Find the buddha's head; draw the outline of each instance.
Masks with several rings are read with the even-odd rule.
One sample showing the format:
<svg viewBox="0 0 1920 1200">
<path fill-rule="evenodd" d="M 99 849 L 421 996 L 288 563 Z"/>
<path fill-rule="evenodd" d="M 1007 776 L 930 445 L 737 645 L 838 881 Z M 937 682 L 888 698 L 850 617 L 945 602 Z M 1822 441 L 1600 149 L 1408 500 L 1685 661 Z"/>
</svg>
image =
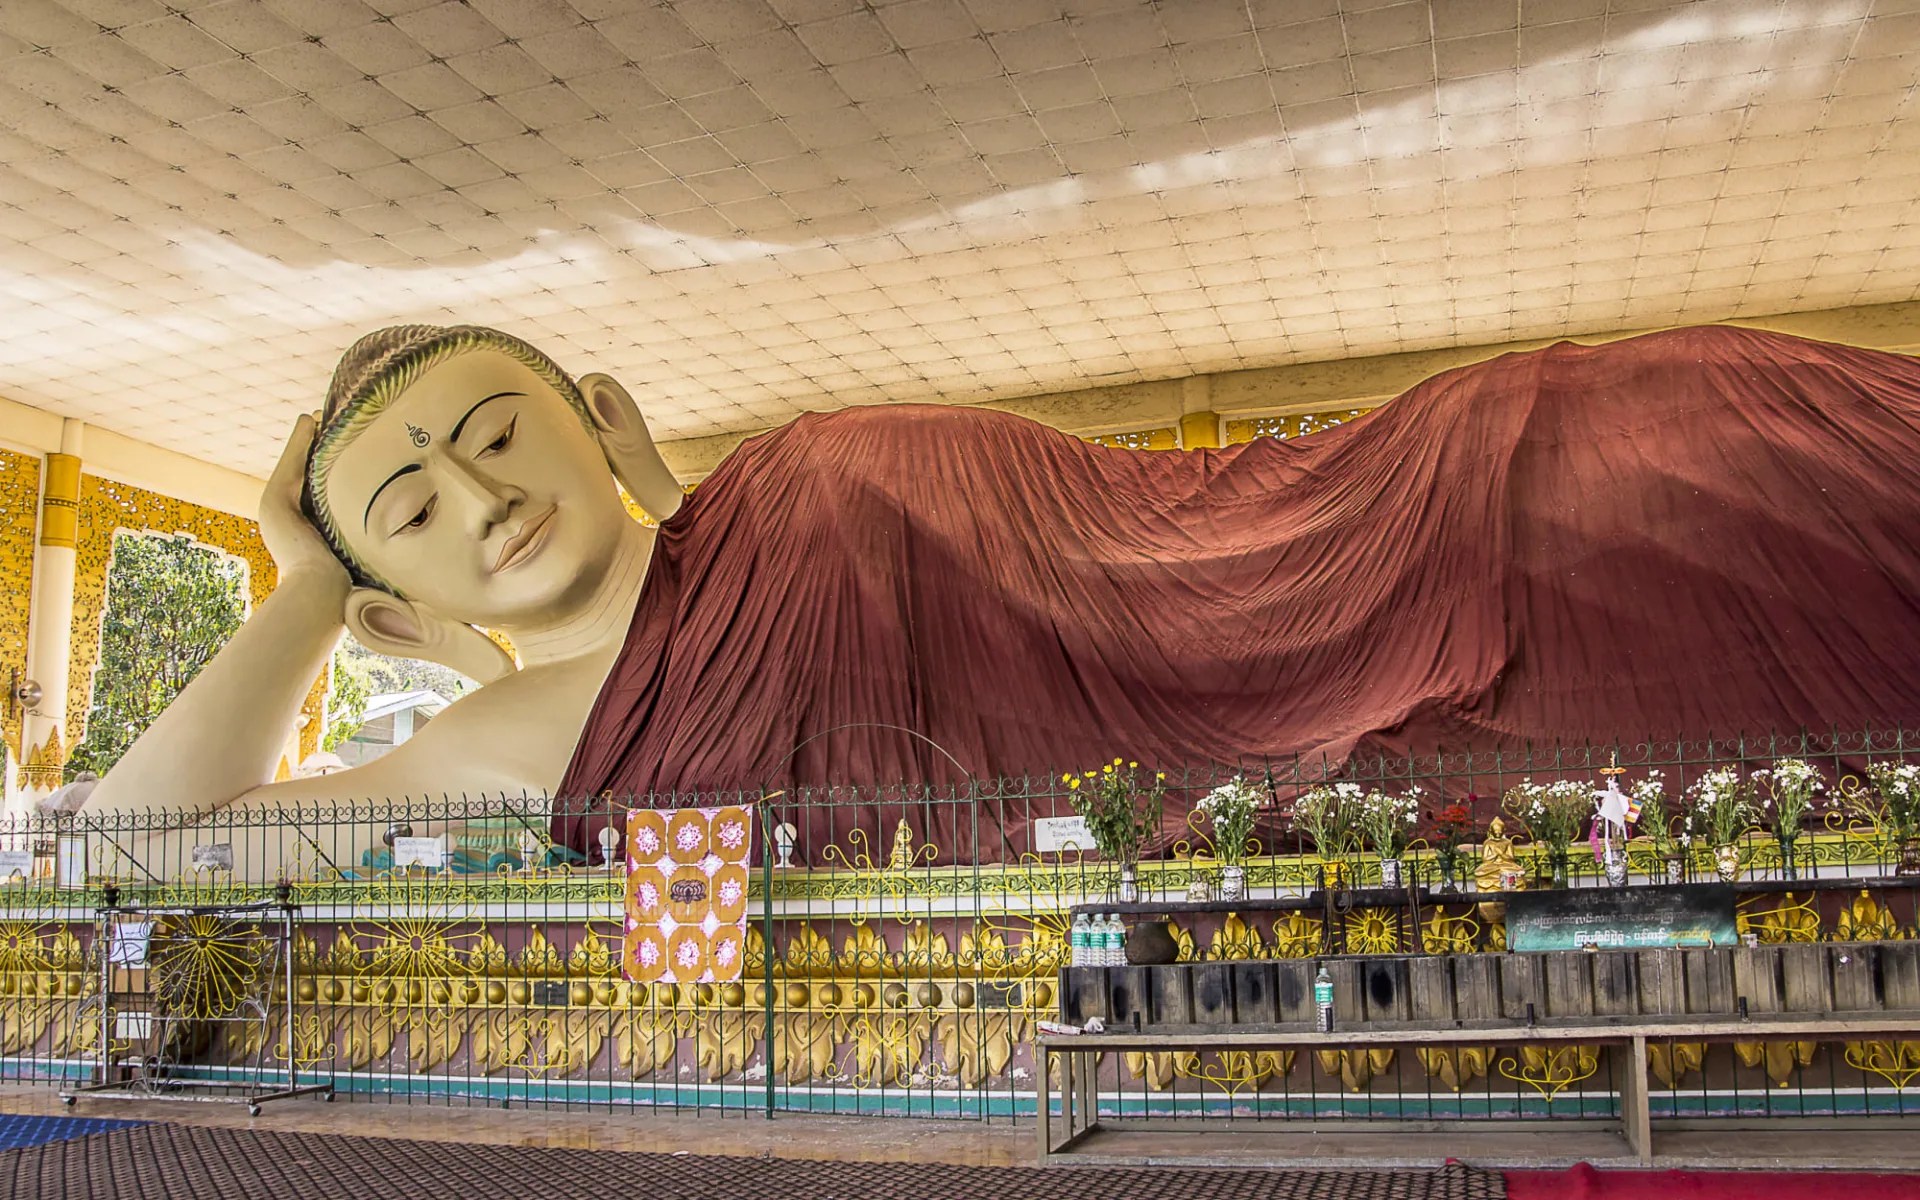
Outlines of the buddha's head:
<svg viewBox="0 0 1920 1200">
<path fill-rule="evenodd" d="M 400 326 L 369 334 L 349 349 L 335 372 L 307 469 L 311 516 L 359 585 L 348 604 L 347 624 L 362 641 L 385 652 L 448 660 L 448 640 L 468 640 L 458 630 L 475 625 L 507 632 L 558 626 L 590 603 L 635 527 L 615 489 L 616 447 L 642 420 L 628 393 L 604 374 L 572 379 L 542 352 L 513 336 L 481 327 Z"/>
</svg>

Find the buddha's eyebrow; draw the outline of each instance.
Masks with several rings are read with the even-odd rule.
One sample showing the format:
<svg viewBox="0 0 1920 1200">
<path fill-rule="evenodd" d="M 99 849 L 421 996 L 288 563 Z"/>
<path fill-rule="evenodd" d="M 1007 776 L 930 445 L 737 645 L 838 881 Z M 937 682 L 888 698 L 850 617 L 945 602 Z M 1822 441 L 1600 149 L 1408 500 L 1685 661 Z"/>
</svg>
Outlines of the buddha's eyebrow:
<svg viewBox="0 0 1920 1200">
<path fill-rule="evenodd" d="M 449 440 L 457 442 L 466 423 L 480 407 L 498 398 L 524 396 L 523 392 L 505 391 L 488 396 L 479 401 L 468 410 L 454 426 L 449 436 Z"/>
<path fill-rule="evenodd" d="M 381 493 L 386 487 L 408 474 L 423 470 L 422 465 L 418 463 L 410 463 L 400 468 L 379 486 L 369 501 L 366 511 L 363 515 L 363 531 L 368 527 L 371 509 Z"/>
</svg>

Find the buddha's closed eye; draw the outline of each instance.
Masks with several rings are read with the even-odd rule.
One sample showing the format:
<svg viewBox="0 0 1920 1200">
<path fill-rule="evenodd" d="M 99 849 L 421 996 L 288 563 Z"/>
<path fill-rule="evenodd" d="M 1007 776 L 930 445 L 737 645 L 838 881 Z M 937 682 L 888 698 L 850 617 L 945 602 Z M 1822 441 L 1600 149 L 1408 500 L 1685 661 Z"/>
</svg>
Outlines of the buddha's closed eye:
<svg viewBox="0 0 1920 1200">
<path fill-rule="evenodd" d="M 495 438 L 486 445 L 482 449 L 476 457 L 482 457 L 500 453 L 508 447 L 513 439 L 518 419 L 516 414 L 507 424 Z"/>
</svg>

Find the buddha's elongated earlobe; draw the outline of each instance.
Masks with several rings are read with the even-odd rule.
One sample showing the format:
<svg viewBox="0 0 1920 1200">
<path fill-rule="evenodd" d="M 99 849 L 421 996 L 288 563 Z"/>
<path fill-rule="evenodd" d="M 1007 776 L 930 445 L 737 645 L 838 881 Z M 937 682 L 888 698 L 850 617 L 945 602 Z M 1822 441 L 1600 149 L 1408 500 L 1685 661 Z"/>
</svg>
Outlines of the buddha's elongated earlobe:
<svg viewBox="0 0 1920 1200">
<path fill-rule="evenodd" d="M 662 459 L 641 414 L 631 396 L 618 382 L 606 375 L 597 373 L 584 376 L 577 382 L 599 435 L 603 451 L 616 478 L 646 514 L 663 522 L 677 512 L 685 494 Z"/>
<path fill-rule="evenodd" d="M 355 638 L 371 650 L 390 656 L 431 661 L 452 669 L 484 685 L 516 671 L 514 661 L 494 641 L 471 626 L 443 616 L 427 606 L 374 589 L 355 588 L 346 601 L 345 622 Z"/>
</svg>

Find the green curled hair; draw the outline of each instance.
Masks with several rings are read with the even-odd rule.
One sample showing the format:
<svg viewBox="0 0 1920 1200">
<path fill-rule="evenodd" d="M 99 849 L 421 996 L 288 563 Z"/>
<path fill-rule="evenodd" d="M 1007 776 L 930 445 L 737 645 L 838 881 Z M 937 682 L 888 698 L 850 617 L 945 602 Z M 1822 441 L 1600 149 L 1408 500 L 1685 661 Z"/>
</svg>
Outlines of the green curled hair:
<svg viewBox="0 0 1920 1200">
<path fill-rule="evenodd" d="M 330 472 L 342 450 L 408 387 L 435 366 L 461 354 L 482 349 L 500 352 L 528 367 L 567 402 L 590 434 L 597 433 L 578 384 L 545 354 L 518 337 L 490 328 L 471 325 L 445 326 L 405 325 L 385 328 L 360 338 L 345 352 L 334 373 L 306 469 L 306 497 L 309 513 L 339 560 L 346 566 L 357 584 L 401 594 L 354 554 L 337 528 L 326 499 Z"/>
</svg>

